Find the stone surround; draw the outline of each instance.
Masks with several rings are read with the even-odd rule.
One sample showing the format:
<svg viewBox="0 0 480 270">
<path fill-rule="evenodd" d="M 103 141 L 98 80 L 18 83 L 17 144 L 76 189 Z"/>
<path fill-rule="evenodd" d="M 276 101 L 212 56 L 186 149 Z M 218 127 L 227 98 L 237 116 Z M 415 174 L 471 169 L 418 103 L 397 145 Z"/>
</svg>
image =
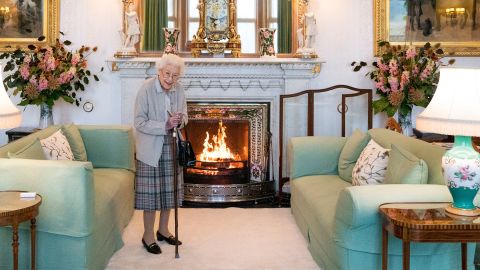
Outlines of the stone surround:
<svg viewBox="0 0 480 270">
<path fill-rule="evenodd" d="M 180 80 L 186 91 L 187 101 L 200 102 L 229 102 L 270 103 L 270 128 L 273 135 L 273 155 L 274 165 L 273 172 L 278 172 L 278 146 L 279 104 L 279 95 L 298 92 L 310 88 L 310 81 L 317 76 L 320 71 L 323 61 L 319 59 L 277 58 L 270 59 L 264 58 L 185 58 L 186 73 Z M 155 62 L 159 58 L 132 58 L 130 59 L 112 59 L 108 61 L 112 66 L 112 71 L 118 71 L 121 79 L 121 124 L 133 124 L 133 111 L 136 94 L 145 79 L 156 75 Z M 272 173 L 271 178 L 276 181 L 278 177 Z"/>
</svg>

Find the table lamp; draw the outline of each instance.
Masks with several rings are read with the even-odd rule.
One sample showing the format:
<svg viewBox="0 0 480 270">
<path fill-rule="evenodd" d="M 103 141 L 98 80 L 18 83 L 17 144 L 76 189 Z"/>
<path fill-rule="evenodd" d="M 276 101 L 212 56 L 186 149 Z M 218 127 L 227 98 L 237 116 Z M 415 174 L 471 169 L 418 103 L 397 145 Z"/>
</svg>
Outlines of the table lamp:
<svg viewBox="0 0 480 270">
<path fill-rule="evenodd" d="M 21 113 L 13 104 L 9 98 L 6 91 L 3 83 L 3 79 L 1 70 L 2 69 L 0 65 L 0 129 L 14 128 L 20 126 L 22 117 L 21 118 Z"/>
<path fill-rule="evenodd" d="M 453 203 L 447 207 L 446 211 L 456 215 L 469 216 L 475 216 L 480 215 L 480 210 L 472 203 L 480 187 L 480 154 L 473 149 L 471 137 L 480 135 L 480 68 L 440 68 L 440 79 L 433 98 L 425 110 L 417 117 L 416 128 L 422 131 L 451 135 L 455 136 L 453 147 L 445 153 L 442 159 L 442 170 L 445 181 L 453 198 Z"/>
</svg>

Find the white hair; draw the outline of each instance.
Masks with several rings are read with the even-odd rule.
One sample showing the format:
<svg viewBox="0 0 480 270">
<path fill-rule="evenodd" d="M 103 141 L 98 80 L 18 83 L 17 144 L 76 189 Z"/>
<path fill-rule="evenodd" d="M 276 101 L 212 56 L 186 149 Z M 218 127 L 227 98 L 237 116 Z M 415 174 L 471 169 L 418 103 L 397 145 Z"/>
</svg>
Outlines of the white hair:
<svg viewBox="0 0 480 270">
<path fill-rule="evenodd" d="M 157 72 L 161 70 L 167 65 L 171 65 L 179 68 L 180 72 L 180 76 L 184 74 L 185 67 L 184 60 L 180 57 L 174 54 L 166 54 L 164 53 L 160 60 L 156 62 L 156 66 Z"/>
</svg>

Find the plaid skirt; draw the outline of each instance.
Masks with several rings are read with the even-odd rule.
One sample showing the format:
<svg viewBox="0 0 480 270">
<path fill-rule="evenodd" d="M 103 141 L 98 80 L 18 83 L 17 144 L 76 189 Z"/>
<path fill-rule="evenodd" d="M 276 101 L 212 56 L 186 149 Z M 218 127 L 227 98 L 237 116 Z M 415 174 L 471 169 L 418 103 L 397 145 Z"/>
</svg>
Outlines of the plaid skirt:
<svg viewBox="0 0 480 270">
<path fill-rule="evenodd" d="M 135 190 L 135 209 L 151 211 L 170 209 L 174 208 L 174 168 L 172 148 L 173 139 L 169 136 L 164 136 L 164 143 L 162 149 L 162 153 L 158 163 L 158 167 L 153 167 L 137 160 L 136 165 Z M 183 178 L 182 167 L 178 165 L 178 206 L 180 206 L 183 199 Z"/>
</svg>

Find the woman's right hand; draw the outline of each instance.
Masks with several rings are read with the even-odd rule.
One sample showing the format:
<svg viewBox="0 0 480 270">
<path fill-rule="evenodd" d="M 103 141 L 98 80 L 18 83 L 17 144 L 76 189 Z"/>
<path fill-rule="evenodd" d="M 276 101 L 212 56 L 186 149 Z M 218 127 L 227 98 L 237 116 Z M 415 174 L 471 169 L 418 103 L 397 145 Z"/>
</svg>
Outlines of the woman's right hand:
<svg viewBox="0 0 480 270">
<path fill-rule="evenodd" d="M 166 124 L 166 128 L 169 130 L 174 128 L 180 126 L 182 118 L 182 113 L 177 113 L 171 116 L 170 116 Z"/>
</svg>

